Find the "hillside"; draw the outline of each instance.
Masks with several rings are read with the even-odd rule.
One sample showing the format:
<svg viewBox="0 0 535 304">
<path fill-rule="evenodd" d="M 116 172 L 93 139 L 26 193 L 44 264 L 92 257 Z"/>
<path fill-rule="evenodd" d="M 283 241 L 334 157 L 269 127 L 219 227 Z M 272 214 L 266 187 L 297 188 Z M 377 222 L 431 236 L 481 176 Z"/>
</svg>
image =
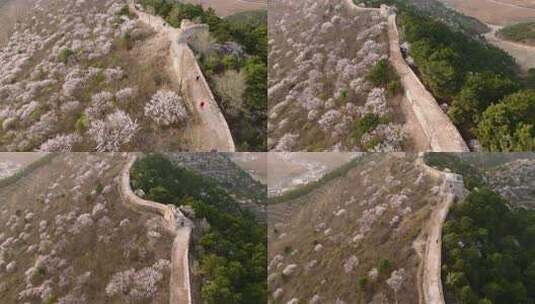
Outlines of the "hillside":
<svg viewBox="0 0 535 304">
<path fill-rule="evenodd" d="M 172 236 L 162 225 L 160 217 L 135 212 L 127 208 L 118 192 L 118 177 L 126 158 L 117 154 L 72 154 L 55 155 L 14 182 L 0 188 L 2 203 L 0 210 L 0 296 L 5 303 L 27 302 L 32 303 L 164 303 L 169 301 L 169 270 Z"/>
<path fill-rule="evenodd" d="M 269 262 L 268 267 L 268 282 L 271 303 L 391 303 L 417 303 L 419 299 L 419 269 L 420 261 L 419 254 L 423 254 L 426 231 L 438 223 L 428 224 L 431 214 L 442 202 L 438 194 L 441 180 L 427 173 L 417 164 L 415 155 L 392 154 L 370 154 L 361 157 L 359 163 L 344 175 L 329 181 L 303 196 L 290 201 L 269 206 L 268 219 Z"/>
<path fill-rule="evenodd" d="M 254 214 L 232 197 L 232 190 L 223 188 L 213 180 L 172 162 L 169 158 L 159 154 L 149 154 L 137 160 L 132 169 L 132 185 L 136 192 L 143 193 L 149 200 L 178 206 L 195 223 L 191 253 L 195 261 L 191 267 L 194 289 L 193 303 L 222 303 L 245 304 L 266 302 L 266 253 L 267 249 L 266 238 L 265 214 Z M 209 162 L 209 164 L 218 168 L 216 162 Z"/>
<path fill-rule="evenodd" d="M 274 151 L 374 151 L 411 150 L 416 135 L 403 128 L 408 114 L 401 108 L 402 90 L 398 76 L 387 61 L 389 49 L 385 18 L 377 11 L 359 10 L 344 2 L 335 5 L 332 1 L 290 1 L 278 0 L 273 2 L 269 17 L 269 53 L 270 63 L 269 68 L 268 149 Z"/>
<path fill-rule="evenodd" d="M 232 159 L 231 154 L 215 153 L 170 153 L 166 155 L 175 165 L 185 168 L 197 174 L 201 175 L 214 182 L 220 187 L 226 191 L 243 205 L 263 212 L 263 206 L 267 198 L 265 185 L 253 179 L 251 175 L 237 165 Z"/>
<path fill-rule="evenodd" d="M 122 0 L 74 1 L 62 1 L 43 0 L 32 4 L 26 11 L 32 16 L 20 20 L 9 37 L 9 43 L 0 49 L 0 122 L 2 130 L 0 137 L 0 149 L 7 151 L 116 151 L 149 150 L 157 148 L 164 150 L 196 150 L 194 135 L 199 127 L 195 110 L 190 101 L 180 96 L 176 73 L 172 69 L 169 53 L 170 41 L 165 34 L 155 32 L 137 19 Z"/>
</svg>

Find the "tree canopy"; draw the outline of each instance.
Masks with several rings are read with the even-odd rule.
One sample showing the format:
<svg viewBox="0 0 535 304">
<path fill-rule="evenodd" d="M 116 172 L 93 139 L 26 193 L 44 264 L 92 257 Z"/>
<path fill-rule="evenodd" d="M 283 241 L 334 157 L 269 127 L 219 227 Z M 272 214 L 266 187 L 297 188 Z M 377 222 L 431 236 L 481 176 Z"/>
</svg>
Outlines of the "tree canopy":
<svg viewBox="0 0 535 304">
<path fill-rule="evenodd" d="M 131 174 L 133 187 L 144 191 L 149 199 L 163 203 L 171 203 L 177 205 L 188 205 L 192 207 L 197 219 L 206 219 L 209 225 L 209 229 L 203 233 L 195 249 L 196 258 L 200 261 L 200 269 L 203 282 L 201 289 L 201 296 L 204 303 L 214 304 L 267 303 L 266 284 L 267 245 L 265 225 L 258 222 L 253 214 L 240 208 L 239 204 L 214 182 L 209 179 L 177 166 L 160 154 L 150 154 L 135 162 Z"/>
<path fill-rule="evenodd" d="M 499 195 L 486 188 L 474 189 L 462 202 L 452 208 L 444 226 L 443 237 L 443 242 L 445 253 L 442 277 L 446 287 L 446 293 L 454 296 L 459 303 L 475 304 L 492 303 L 532 303 L 535 299 L 535 215 L 534 211 L 510 207 Z"/>
</svg>

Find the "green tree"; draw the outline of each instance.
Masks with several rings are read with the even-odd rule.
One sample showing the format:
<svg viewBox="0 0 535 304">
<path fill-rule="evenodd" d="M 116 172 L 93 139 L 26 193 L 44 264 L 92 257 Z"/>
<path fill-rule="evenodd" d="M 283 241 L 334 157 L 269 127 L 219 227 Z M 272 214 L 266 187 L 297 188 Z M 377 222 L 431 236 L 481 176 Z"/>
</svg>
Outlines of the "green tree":
<svg viewBox="0 0 535 304">
<path fill-rule="evenodd" d="M 426 61 L 424 66 L 422 67 L 424 74 L 424 78 L 435 94 L 443 99 L 453 95 L 458 89 L 460 82 L 459 68 L 458 66 L 461 60 L 459 55 L 457 52 L 450 48 L 445 47 L 437 50 L 432 53 Z"/>
<path fill-rule="evenodd" d="M 450 106 L 448 114 L 456 125 L 465 125 L 468 127 L 475 127 L 480 120 L 482 114 L 490 105 L 494 104 L 506 96 L 513 93 L 519 89 L 519 85 L 512 80 L 504 76 L 488 72 L 484 73 L 477 73 L 468 75 L 460 92 L 455 98 Z"/>
<path fill-rule="evenodd" d="M 535 91 L 522 91 L 505 97 L 500 103 L 491 106 L 485 111 L 477 129 L 478 138 L 483 146 L 490 151 L 531 151 L 535 146 L 535 131 L 534 127 L 535 121 Z"/>
</svg>

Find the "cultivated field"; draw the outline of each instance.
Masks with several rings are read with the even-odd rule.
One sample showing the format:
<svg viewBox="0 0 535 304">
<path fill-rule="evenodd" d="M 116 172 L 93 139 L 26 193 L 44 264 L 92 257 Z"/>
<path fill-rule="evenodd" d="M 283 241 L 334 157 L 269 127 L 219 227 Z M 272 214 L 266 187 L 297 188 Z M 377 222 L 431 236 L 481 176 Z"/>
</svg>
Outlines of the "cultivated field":
<svg viewBox="0 0 535 304">
<path fill-rule="evenodd" d="M 263 184 L 267 184 L 268 173 L 267 154 L 265 153 L 245 152 L 240 153 L 232 153 L 228 156 L 240 167 L 245 170 L 256 180 Z"/>
<path fill-rule="evenodd" d="M 354 158 L 360 155 L 357 153 L 311 153 L 291 152 L 287 153 L 279 152 L 271 152 L 267 157 L 268 177 L 268 192 L 272 195 L 277 195 L 308 183 L 317 180 L 329 172 L 339 167 Z"/>
<path fill-rule="evenodd" d="M 507 25 L 530 20 L 535 20 L 535 1 L 531 0 L 472 0 L 468 1 L 464 0 L 440 0 L 462 13 L 476 18 L 483 22 L 495 25 Z"/>
</svg>

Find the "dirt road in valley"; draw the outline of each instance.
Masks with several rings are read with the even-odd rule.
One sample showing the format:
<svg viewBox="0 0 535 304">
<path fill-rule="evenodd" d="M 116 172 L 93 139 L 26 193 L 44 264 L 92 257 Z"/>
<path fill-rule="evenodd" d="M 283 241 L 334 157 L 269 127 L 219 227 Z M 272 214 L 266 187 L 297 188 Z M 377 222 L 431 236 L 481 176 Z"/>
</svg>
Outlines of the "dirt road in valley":
<svg viewBox="0 0 535 304">
<path fill-rule="evenodd" d="M 158 34 L 165 35 L 170 40 L 170 48 L 169 52 L 177 80 L 180 85 L 182 94 L 186 101 L 188 107 L 194 118 L 191 122 L 189 133 L 191 133 L 189 140 L 192 144 L 192 151 L 202 151 L 206 152 L 214 150 L 222 152 L 235 152 L 235 145 L 229 127 L 196 60 L 195 56 L 187 44 L 187 37 L 191 36 L 196 30 L 204 30 L 207 28 L 199 25 L 192 25 L 186 28 L 177 29 L 172 27 L 168 24 L 160 17 L 151 15 L 144 12 L 140 11 L 130 1 L 130 8 L 139 18 L 143 22 L 155 30 Z"/>
<path fill-rule="evenodd" d="M 219 16 L 224 17 L 237 13 L 248 11 L 257 10 L 267 9 L 267 0 L 183 0 L 187 3 L 200 4 L 205 8 L 210 7 L 214 9 Z"/>
<path fill-rule="evenodd" d="M 136 159 L 135 154 L 131 154 L 121 174 L 120 193 L 126 206 L 140 212 L 146 212 L 162 216 L 164 220 L 167 229 L 175 235 L 173 243 L 171 258 L 170 291 L 170 304 L 192 304 L 191 296 L 189 258 L 189 246 L 193 224 L 190 220 L 183 215 L 178 209 L 173 206 L 146 200 L 139 198 L 132 190 L 130 184 L 130 171 Z"/>
<path fill-rule="evenodd" d="M 535 20 L 535 3 L 533 2 L 514 0 L 439 0 L 450 7 L 461 13 L 475 18 L 485 23 L 495 24 L 504 26 L 524 21 Z"/>
<path fill-rule="evenodd" d="M 497 32 L 502 28 L 502 26 L 487 24 L 491 28 L 491 32 L 485 34 L 485 37 L 488 42 L 496 46 L 505 51 L 513 57 L 514 57 L 521 69 L 525 72 L 532 68 L 535 68 L 535 46 L 530 46 L 525 44 L 504 40 L 497 36 Z"/>
</svg>

